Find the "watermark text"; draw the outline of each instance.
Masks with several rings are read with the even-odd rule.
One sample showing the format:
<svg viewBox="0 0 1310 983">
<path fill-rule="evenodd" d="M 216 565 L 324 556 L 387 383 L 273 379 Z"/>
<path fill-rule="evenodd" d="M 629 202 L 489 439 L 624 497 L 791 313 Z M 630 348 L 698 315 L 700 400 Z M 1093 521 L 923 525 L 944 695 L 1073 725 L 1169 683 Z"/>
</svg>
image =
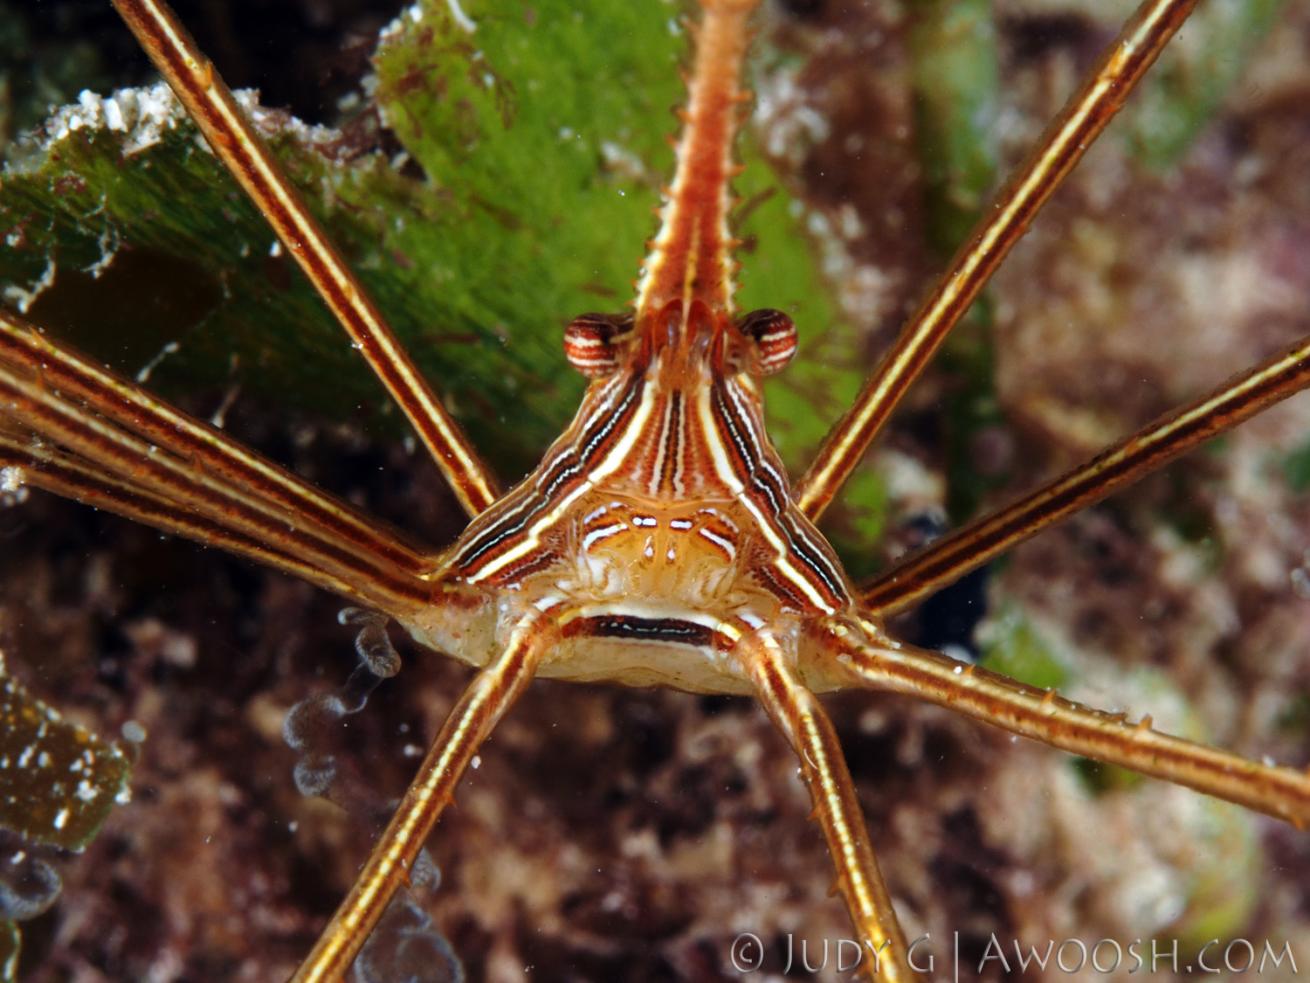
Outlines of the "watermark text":
<svg viewBox="0 0 1310 983">
<path fill-rule="evenodd" d="M 989 935 L 979 955 L 976 937 L 963 946 L 960 932 L 942 940 L 926 933 L 908 942 L 904 958 L 910 969 L 933 979 L 959 981 L 963 976 L 1019 976 L 1032 972 L 1115 976 L 1196 973 L 1229 977 L 1268 975 L 1283 980 L 1300 974 L 1296 955 L 1289 941 L 1236 939 L 1212 939 L 1199 948 L 1184 946 L 1176 939 L 1050 939 L 1034 942 Z M 810 938 L 789 933 L 764 939 L 756 933 L 744 932 L 735 937 L 728 955 L 731 968 L 743 975 L 766 969 L 787 975 L 824 972 L 851 973 L 872 971 L 876 976 L 889 957 L 889 943 L 849 938 Z"/>
</svg>

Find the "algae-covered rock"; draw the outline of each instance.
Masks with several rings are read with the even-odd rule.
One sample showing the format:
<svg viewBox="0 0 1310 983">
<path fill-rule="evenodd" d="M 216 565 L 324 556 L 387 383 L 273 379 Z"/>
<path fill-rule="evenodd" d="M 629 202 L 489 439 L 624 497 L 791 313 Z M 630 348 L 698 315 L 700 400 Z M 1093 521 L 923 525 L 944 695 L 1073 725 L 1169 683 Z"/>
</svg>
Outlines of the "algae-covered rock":
<svg viewBox="0 0 1310 983">
<path fill-rule="evenodd" d="M 510 476 L 523 472 L 566 421 L 584 384 L 561 356 L 561 326 L 578 312 L 627 306 L 661 187 L 671 171 L 669 108 L 680 99 L 679 65 L 687 38 L 676 12 L 663 3 L 607 5 L 540 4 L 512 15 L 474 3 L 457 18 L 446 3 L 409 6 L 383 33 L 366 109 L 342 130 L 307 125 L 244 94 L 243 103 L 297 185 L 451 409 Z M 0 186 L 0 284 L 10 305 L 133 375 L 150 365 L 151 384 L 169 394 L 200 384 L 234 386 L 339 418 L 371 419 L 388 412 L 385 398 L 306 282 L 161 85 L 80 96 L 14 147 Z M 735 186 L 743 202 L 737 233 L 749 243 L 739 303 L 793 310 L 826 354 L 778 389 L 775 408 L 781 446 L 792 457 L 819 440 L 824 425 L 805 409 L 817 397 L 836 408 L 852 396 L 860 375 L 851 335 L 837 323 L 800 225 L 798 204 L 758 154 L 749 131 L 740 150 L 747 167 Z M 387 150 L 376 137 L 378 121 L 388 128 Z"/>
<path fill-rule="evenodd" d="M 85 729 L 64 719 L 55 709 L 32 696 L 7 670 L 0 655 L 0 980 L 16 980 L 21 941 L 19 922 L 36 917 L 54 903 L 61 881 L 50 863 L 52 851 L 81 852 L 96 835 L 114 805 L 128 800 L 130 764 L 123 752 Z"/>
</svg>

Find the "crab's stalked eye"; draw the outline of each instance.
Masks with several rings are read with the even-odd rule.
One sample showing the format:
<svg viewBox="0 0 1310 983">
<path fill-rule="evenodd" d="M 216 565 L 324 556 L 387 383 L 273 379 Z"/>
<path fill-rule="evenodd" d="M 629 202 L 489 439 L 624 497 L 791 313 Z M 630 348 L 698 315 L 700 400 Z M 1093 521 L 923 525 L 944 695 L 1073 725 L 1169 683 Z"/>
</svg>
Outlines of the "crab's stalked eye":
<svg viewBox="0 0 1310 983">
<path fill-rule="evenodd" d="M 632 313 L 616 314 L 604 314 L 588 313 L 577 317 L 566 327 L 564 335 L 564 350 L 569 363 L 578 371 L 590 378 L 601 378 L 613 373 L 618 366 L 623 340 L 632 330 L 634 319 Z"/>
<path fill-rule="evenodd" d="M 791 318 L 781 311 L 770 309 L 760 309 L 741 316 L 737 323 L 738 330 L 749 340 L 751 351 L 744 369 L 756 375 L 769 376 L 781 371 L 791 359 L 797 348 L 797 330 Z"/>
</svg>

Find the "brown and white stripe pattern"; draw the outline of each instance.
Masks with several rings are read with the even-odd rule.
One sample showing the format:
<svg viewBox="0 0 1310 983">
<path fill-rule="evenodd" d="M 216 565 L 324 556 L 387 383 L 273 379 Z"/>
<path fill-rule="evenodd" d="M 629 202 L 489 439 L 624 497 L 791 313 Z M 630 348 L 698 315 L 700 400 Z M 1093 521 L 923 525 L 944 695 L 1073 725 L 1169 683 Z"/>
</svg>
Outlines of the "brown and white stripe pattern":
<svg viewBox="0 0 1310 983">
<path fill-rule="evenodd" d="M 743 561 L 742 576 L 792 609 L 832 613 L 850 604 L 849 586 L 829 546 L 791 504 L 786 476 L 764 432 L 758 402 L 734 379 L 709 380 L 690 391 L 661 392 L 650 376 L 661 375 L 658 361 L 644 372 L 623 372 L 593 387 L 573 424 L 526 481 L 476 520 L 448 562 L 451 573 L 470 583 L 509 588 L 542 571 L 572 569 L 564 545 L 574 541 L 587 551 L 615 535 L 667 523 L 670 529 L 696 535 L 718 550 L 727 564 Z M 628 510 L 592 505 L 584 515 L 576 511 L 587 493 L 616 496 L 634 506 Z M 725 506 L 707 510 L 713 520 L 685 517 L 688 502 L 723 502 Z"/>
<path fill-rule="evenodd" d="M 732 139 L 742 98 L 738 80 L 752 0 L 720 0 L 706 4 L 677 172 L 639 288 L 634 319 L 584 314 L 569 325 L 564 342 L 571 363 L 594 380 L 574 420 L 531 477 L 474 521 L 446 561 L 447 574 L 475 585 L 519 591 L 538 576 L 569 582 L 582 553 L 603 549 L 615 556 L 616 537 L 635 533 L 630 562 L 661 562 L 677 553 L 672 544 L 684 533 L 719 553 L 726 575 L 740 578 L 740 587 L 774 607 L 831 614 L 851 605 L 851 590 L 828 544 L 793 506 L 782 466 L 765 433 L 755 384 L 739 371 L 764 376 L 782 367 L 795 349 L 795 328 L 784 313 L 765 310 L 733 323 L 727 218 Z M 575 603 L 612 603 L 613 597 L 577 597 Z M 655 555 L 656 531 L 668 557 Z M 626 617 L 608 607 L 606 617 Z M 621 341 L 630 328 L 634 344 Z"/>
<path fill-rule="evenodd" d="M 795 354 L 798 343 L 797 330 L 791 318 L 783 312 L 771 309 L 761 309 L 749 313 L 740 318 L 737 325 L 742 334 L 750 340 L 753 351 L 750 363 L 743 368 L 761 376 L 773 375 L 782 370 Z"/>
<path fill-rule="evenodd" d="M 623 340 L 633 327 L 633 317 L 632 313 L 613 315 L 587 313 L 576 318 L 565 328 L 564 347 L 566 357 L 573 368 L 589 378 L 603 378 L 613 373 L 619 367 Z"/>
</svg>

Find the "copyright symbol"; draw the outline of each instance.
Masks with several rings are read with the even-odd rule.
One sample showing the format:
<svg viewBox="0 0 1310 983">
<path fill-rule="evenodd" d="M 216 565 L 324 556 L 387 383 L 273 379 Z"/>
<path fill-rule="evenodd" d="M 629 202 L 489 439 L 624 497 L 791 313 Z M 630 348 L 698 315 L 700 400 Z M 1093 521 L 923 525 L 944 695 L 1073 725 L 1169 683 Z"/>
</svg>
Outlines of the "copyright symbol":
<svg viewBox="0 0 1310 983">
<path fill-rule="evenodd" d="M 730 958 L 733 968 L 740 973 L 752 972 L 760 968 L 763 962 L 764 950 L 761 939 L 753 933 L 746 932 L 740 934 L 734 939 L 730 951 Z"/>
</svg>

